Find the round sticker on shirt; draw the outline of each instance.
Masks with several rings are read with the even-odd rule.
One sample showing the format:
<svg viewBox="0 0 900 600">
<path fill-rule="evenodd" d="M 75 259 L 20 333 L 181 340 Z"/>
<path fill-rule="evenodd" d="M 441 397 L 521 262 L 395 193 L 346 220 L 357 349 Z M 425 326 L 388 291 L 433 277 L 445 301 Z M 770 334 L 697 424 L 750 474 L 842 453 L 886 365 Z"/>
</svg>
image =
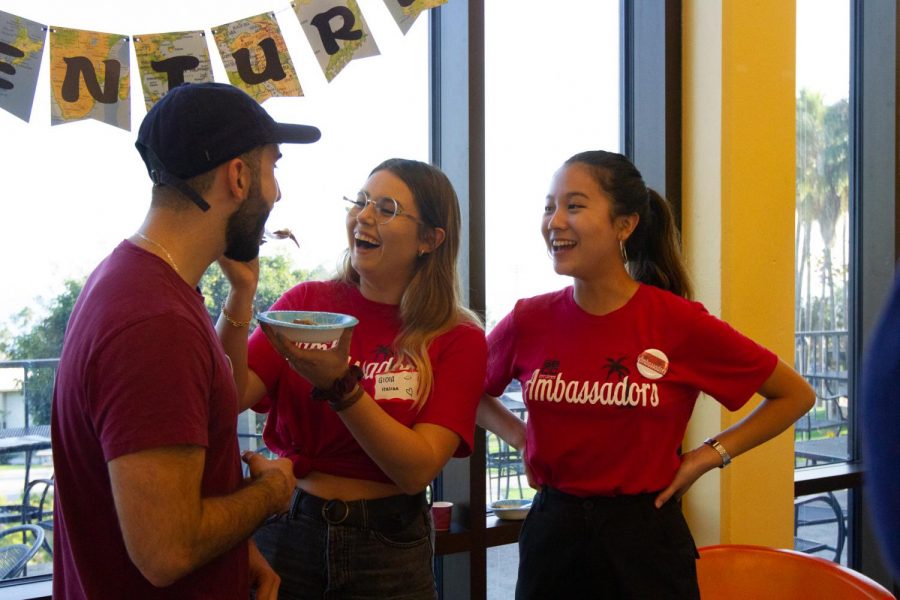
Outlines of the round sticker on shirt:
<svg viewBox="0 0 900 600">
<path fill-rule="evenodd" d="M 660 350 L 651 348 L 644 351 L 637 357 L 637 367 L 639 372 L 647 379 L 655 380 L 664 376 L 667 371 L 669 366 L 669 362 L 665 353 Z"/>
</svg>

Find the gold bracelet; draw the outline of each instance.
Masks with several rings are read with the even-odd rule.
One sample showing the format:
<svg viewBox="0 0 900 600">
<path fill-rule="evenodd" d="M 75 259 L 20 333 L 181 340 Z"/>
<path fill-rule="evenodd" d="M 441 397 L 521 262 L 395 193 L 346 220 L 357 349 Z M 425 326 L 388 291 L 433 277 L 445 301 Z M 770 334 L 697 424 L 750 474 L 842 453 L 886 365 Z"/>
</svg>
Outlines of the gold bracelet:
<svg viewBox="0 0 900 600">
<path fill-rule="evenodd" d="M 249 325 L 252 321 L 252 317 L 245 321 L 239 321 L 230 316 L 223 305 L 221 312 L 224 317 L 228 323 L 232 326 L 236 328 L 241 328 Z"/>
</svg>

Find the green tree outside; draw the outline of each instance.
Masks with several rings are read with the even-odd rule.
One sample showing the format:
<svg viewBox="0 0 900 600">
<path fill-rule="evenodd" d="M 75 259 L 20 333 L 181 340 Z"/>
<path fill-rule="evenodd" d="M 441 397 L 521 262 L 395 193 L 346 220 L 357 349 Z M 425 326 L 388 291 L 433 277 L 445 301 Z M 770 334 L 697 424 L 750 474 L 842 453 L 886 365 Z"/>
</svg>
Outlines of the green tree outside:
<svg viewBox="0 0 900 600">
<path fill-rule="evenodd" d="M 53 359 L 60 357 L 66 326 L 76 301 L 85 283 L 84 279 L 69 279 L 64 282 L 64 291 L 45 304 L 46 316 L 36 317 L 36 311 L 26 308 L 13 317 L 13 321 L 23 333 L 13 335 L 7 330 L 0 332 L 0 358 L 15 360 Z M 311 270 L 293 268 L 290 259 L 283 255 L 260 258 L 260 280 L 253 308 L 255 314 L 268 309 L 281 294 L 300 281 L 329 278 L 330 274 L 321 266 Z M 55 368 L 36 365 L 26 370 L 23 391 L 28 403 L 30 425 L 49 424 L 52 393 Z M 199 286 L 212 322 L 216 323 L 230 287 L 217 263 L 213 263 L 201 279 Z"/>
</svg>

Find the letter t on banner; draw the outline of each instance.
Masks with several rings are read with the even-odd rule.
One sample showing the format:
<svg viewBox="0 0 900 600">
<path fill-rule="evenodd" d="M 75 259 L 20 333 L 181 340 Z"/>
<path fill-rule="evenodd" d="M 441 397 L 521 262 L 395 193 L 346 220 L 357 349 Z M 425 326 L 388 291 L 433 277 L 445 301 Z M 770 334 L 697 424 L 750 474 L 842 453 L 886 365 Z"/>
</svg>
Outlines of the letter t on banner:
<svg viewBox="0 0 900 600">
<path fill-rule="evenodd" d="M 36 89 L 46 36 L 47 26 L 11 14 L 0 11 L 0 107 L 26 122 L 29 121 Z"/>
<path fill-rule="evenodd" d="M 213 75 L 205 35 L 202 31 L 189 31 L 132 36 L 134 44 L 146 107 L 147 111 L 173 87 L 185 82 L 192 83 L 213 82 Z"/>
<path fill-rule="evenodd" d="M 354 59 L 378 55 L 379 50 L 356 1 L 350 0 L 343 2 L 332 0 L 295 0 L 294 10 L 306 36 L 328 81 L 332 81 L 341 70 Z"/>
</svg>

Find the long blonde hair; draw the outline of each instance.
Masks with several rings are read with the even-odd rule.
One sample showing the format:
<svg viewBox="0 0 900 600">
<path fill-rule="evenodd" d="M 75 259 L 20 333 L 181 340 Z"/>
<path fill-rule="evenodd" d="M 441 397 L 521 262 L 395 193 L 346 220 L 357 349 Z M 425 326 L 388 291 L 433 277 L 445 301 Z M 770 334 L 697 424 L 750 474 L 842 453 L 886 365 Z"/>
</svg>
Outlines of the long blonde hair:
<svg viewBox="0 0 900 600">
<path fill-rule="evenodd" d="M 435 228 L 442 228 L 446 234 L 443 242 L 431 252 L 419 256 L 412 279 L 403 294 L 400 304 L 401 329 L 394 341 L 394 349 L 398 357 L 411 362 L 419 373 L 419 383 L 416 407 L 421 408 L 429 396 L 433 385 L 433 371 L 428 354 L 428 347 L 433 340 L 464 321 L 480 325 L 480 318 L 462 304 L 460 282 L 456 266 L 460 243 L 461 216 L 457 196 L 447 176 L 438 168 L 423 162 L 408 159 L 392 158 L 383 162 L 373 169 L 370 176 L 384 169 L 402 180 L 410 190 L 423 223 L 419 225 L 419 238 L 429 242 Z M 358 287 L 360 276 L 352 266 L 348 251 L 337 279 Z"/>
</svg>

